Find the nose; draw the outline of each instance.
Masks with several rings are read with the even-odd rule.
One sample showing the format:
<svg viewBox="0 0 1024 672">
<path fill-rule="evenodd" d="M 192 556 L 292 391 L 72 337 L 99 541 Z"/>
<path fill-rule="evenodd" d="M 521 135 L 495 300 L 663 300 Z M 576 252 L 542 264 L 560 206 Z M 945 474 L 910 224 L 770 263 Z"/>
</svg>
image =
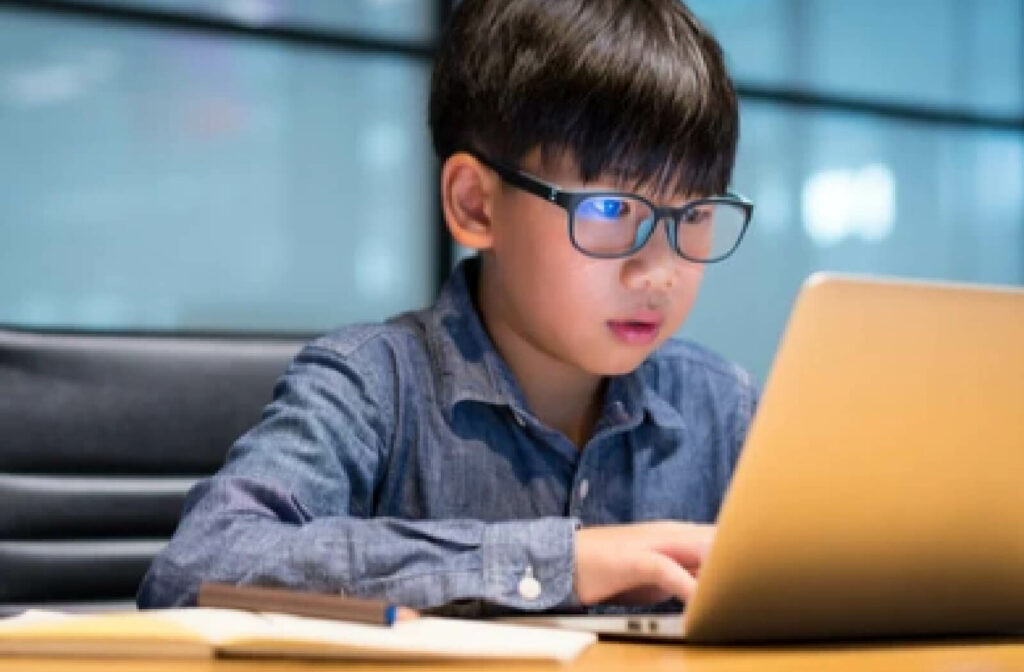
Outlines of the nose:
<svg viewBox="0 0 1024 672">
<path fill-rule="evenodd" d="M 623 269 L 625 285 L 632 290 L 670 290 L 676 281 L 678 265 L 681 260 L 671 245 L 669 233 L 674 224 L 670 217 L 665 217 L 657 222 L 647 243 L 633 255 L 626 260 Z M 661 225 L 665 226 L 666 235 L 660 235 Z"/>
</svg>

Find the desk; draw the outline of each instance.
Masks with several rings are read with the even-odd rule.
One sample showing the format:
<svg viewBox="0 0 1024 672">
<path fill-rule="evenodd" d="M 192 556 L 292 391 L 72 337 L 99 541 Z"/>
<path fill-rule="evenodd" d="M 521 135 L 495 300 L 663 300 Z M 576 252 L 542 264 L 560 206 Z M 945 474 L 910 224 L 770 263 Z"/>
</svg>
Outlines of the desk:
<svg viewBox="0 0 1024 672">
<path fill-rule="evenodd" d="M 278 672 L 413 672 L 486 669 L 490 672 L 553 670 L 568 672 L 591 670 L 606 672 L 743 672 L 747 671 L 828 672 L 859 670 L 878 672 L 979 672 L 1024 671 L 1024 639 L 853 645 L 730 648 L 710 648 L 676 645 L 600 642 L 589 649 L 573 663 L 564 666 L 553 663 L 494 663 L 464 662 L 448 664 L 396 664 L 335 662 L 255 661 L 251 659 L 193 660 L 158 660 L 0 659 L 0 672 L 136 672 L 248 672 L 264 670 Z"/>
</svg>

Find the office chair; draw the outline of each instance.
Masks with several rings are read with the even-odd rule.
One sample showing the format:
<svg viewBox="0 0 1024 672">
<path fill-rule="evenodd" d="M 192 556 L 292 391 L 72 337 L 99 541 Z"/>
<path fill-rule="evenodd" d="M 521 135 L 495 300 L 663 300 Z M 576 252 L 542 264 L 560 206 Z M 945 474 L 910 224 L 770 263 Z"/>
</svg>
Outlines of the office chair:
<svg viewBox="0 0 1024 672">
<path fill-rule="evenodd" d="M 31 607 L 96 610 L 129 606 L 151 560 L 174 531 L 186 491 L 196 479 L 217 470 L 233 440 L 258 421 L 262 407 L 270 400 L 274 384 L 305 339 L 28 331 L 0 328 L 0 616 Z"/>
</svg>

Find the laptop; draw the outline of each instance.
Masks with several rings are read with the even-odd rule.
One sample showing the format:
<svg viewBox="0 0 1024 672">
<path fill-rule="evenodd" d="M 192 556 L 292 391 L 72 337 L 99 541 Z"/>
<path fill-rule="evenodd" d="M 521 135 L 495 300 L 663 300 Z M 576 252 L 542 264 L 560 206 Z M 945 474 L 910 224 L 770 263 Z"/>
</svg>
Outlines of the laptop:
<svg viewBox="0 0 1024 672">
<path fill-rule="evenodd" d="M 700 575 L 697 591 L 682 615 L 540 616 L 514 620 L 588 630 L 608 635 L 722 643 L 955 635 L 1024 634 L 1024 289 L 948 284 L 817 274 L 807 279 L 793 308 L 756 415 L 719 516 L 716 539 Z"/>
</svg>

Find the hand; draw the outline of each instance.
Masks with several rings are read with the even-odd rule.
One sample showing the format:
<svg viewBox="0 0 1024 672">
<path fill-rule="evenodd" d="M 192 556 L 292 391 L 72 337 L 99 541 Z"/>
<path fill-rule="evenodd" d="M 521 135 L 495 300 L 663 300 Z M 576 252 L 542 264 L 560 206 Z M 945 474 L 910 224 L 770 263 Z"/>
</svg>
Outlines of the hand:
<svg viewBox="0 0 1024 672">
<path fill-rule="evenodd" d="M 665 521 L 585 528 L 576 531 L 575 572 L 575 585 L 578 598 L 585 605 L 608 601 L 632 604 L 651 604 L 675 597 L 685 601 L 692 597 L 696 587 L 696 576 L 709 551 L 716 527 L 712 525 Z"/>
</svg>

